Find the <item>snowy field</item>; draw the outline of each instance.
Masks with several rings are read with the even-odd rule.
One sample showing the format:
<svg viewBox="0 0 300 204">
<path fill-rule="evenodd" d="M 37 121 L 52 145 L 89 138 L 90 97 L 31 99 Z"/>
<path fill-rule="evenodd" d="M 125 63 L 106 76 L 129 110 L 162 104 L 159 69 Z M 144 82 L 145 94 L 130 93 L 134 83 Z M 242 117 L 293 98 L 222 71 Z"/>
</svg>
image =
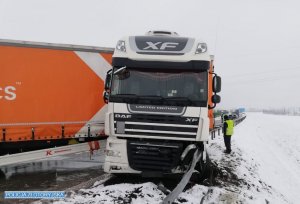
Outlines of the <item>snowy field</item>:
<svg viewBox="0 0 300 204">
<path fill-rule="evenodd" d="M 284 116 L 253 113 L 248 115 L 247 119 L 237 128 L 235 137 L 233 142 L 236 147 L 240 148 L 243 154 L 242 157 L 246 160 L 248 164 L 254 167 L 257 174 L 263 181 L 273 189 L 273 192 L 280 192 L 287 203 L 300 203 L 300 116 Z M 274 194 L 270 196 L 274 199 L 275 203 L 277 198 Z M 277 203 L 281 203 L 279 199 Z M 248 167 L 246 165 L 242 168 Z"/>
<path fill-rule="evenodd" d="M 232 139 L 232 148 L 233 152 L 229 155 L 223 154 L 224 146 L 222 136 L 217 136 L 210 144 L 209 153 L 213 162 L 217 164 L 218 174 L 216 178 L 216 184 L 210 187 L 202 185 L 195 185 L 182 193 L 176 201 L 176 203 L 200 203 L 202 198 L 204 203 L 300 203 L 300 141 L 299 137 L 300 129 L 300 116 L 285 116 L 271 115 L 260 113 L 248 113 L 246 118 L 241 124 L 236 127 L 234 135 Z M 58 204 L 69 203 L 160 203 L 166 195 L 158 189 L 157 185 L 151 182 L 136 184 L 122 183 L 108 186 L 104 186 L 96 182 L 92 188 L 88 189 L 81 189 L 79 192 L 71 194 L 66 200 L 54 202 Z M 209 192 L 204 198 L 202 197 Z"/>
</svg>

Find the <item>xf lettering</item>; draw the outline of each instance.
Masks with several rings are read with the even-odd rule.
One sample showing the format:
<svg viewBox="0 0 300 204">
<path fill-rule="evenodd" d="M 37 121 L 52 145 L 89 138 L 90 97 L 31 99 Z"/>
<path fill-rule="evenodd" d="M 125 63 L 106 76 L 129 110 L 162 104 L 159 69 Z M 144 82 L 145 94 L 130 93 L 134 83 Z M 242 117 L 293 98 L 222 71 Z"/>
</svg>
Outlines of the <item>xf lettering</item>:
<svg viewBox="0 0 300 204">
<path fill-rule="evenodd" d="M 167 48 L 176 48 L 176 46 L 180 43 L 170 42 L 163 42 L 165 43 L 159 42 L 154 43 L 152 42 L 146 42 L 148 46 L 142 49 L 147 50 L 149 49 L 154 50 L 165 50 Z"/>
</svg>

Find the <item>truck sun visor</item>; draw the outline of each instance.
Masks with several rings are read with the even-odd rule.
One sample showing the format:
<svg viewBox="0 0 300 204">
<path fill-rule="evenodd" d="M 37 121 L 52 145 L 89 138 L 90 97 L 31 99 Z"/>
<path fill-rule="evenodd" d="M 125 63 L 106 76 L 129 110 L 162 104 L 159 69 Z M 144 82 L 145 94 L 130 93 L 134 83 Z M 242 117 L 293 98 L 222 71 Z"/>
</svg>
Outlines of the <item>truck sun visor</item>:
<svg viewBox="0 0 300 204">
<path fill-rule="evenodd" d="M 112 61 L 112 65 L 116 67 L 124 66 L 134 68 L 138 68 L 142 67 L 146 69 L 154 69 L 158 68 L 169 69 L 173 69 L 194 70 L 205 71 L 209 70 L 210 65 L 210 61 L 204 61 L 194 60 L 186 62 L 175 62 L 167 61 L 169 62 L 161 61 L 139 61 L 133 60 L 126 58 L 122 58 L 115 57 Z"/>
</svg>

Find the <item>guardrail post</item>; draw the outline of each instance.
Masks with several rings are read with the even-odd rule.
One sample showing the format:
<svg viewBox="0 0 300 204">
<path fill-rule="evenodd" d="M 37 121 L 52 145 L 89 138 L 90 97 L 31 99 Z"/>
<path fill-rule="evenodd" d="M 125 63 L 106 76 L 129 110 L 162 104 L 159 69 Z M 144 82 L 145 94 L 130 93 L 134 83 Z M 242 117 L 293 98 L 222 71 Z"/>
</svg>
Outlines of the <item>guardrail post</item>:
<svg viewBox="0 0 300 204">
<path fill-rule="evenodd" d="M 65 130 L 64 125 L 62 125 L 62 138 L 66 137 L 65 136 L 64 132 Z"/>
<path fill-rule="evenodd" d="M 211 136 L 212 141 L 215 137 L 215 130 L 212 130 L 211 135 Z"/>
<path fill-rule="evenodd" d="M 31 128 L 32 136 L 32 140 L 34 140 L 35 135 L 35 131 L 34 127 Z"/>
<path fill-rule="evenodd" d="M 90 137 L 90 124 L 88 124 L 88 137 Z"/>
<path fill-rule="evenodd" d="M 4 142 L 6 139 L 6 129 L 4 127 L 2 130 L 2 141 Z"/>
</svg>

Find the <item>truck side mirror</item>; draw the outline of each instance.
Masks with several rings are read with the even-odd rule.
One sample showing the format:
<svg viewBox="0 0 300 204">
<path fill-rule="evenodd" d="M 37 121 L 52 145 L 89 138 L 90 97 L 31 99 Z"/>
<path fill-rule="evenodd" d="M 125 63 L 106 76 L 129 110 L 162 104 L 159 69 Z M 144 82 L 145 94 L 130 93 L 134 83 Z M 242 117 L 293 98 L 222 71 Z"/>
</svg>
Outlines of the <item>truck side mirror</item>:
<svg viewBox="0 0 300 204">
<path fill-rule="evenodd" d="M 221 91 L 221 77 L 220 77 L 216 75 L 213 77 L 213 92 L 217 93 Z"/>
<path fill-rule="evenodd" d="M 108 104 L 109 98 L 109 93 L 106 91 L 104 91 L 103 94 L 103 99 L 106 104 Z"/>
<path fill-rule="evenodd" d="M 104 86 L 105 91 L 108 91 L 110 89 L 112 76 L 112 69 L 111 69 L 107 72 L 105 82 L 105 88 Z"/>
<path fill-rule="evenodd" d="M 108 103 L 110 90 L 111 86 L 112 73 L 112 69 L 111 69 L 107 72 L 105 81 L 104 86 L 103 99 L 106 104 Z"/>
<path fill-rule="evenodd" d="M 219 95 L 215 94 L 211 97 L 211 100 L 213 104 L 213 106 L 210 106 L 209 104 L 208 108 L 211 109 L 215 108 L 217 103 L 220 103 L 221 101 L 221 97 Z"/>
<path fill-rule="evenodd" d="M 212 96 L 212 102 L 216 104 L 221 102 L 221 97 L 218 95 L 216 94 Z"/>
</svg>

